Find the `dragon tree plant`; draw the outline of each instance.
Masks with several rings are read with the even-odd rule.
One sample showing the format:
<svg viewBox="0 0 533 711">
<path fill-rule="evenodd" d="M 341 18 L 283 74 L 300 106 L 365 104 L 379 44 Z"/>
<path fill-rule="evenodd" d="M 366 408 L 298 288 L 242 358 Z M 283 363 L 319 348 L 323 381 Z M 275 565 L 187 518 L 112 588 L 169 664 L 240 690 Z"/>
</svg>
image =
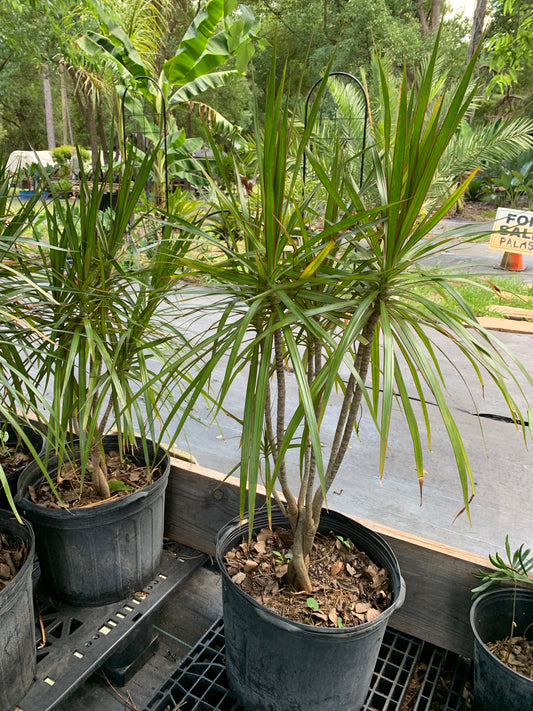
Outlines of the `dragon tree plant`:
<svg viewBox="0 0 533 711">
<path fill-rule="evenodd" d="M 21 262 L 27 272 L 52 298 L 37 310 L 36 324 L 44 335 L 38 366 L 31 379 L 48 399 L 49 453 L 57 453 L 59 462 L 72 460 L 74 443 L 78 445 L 81 487 L 87 474 L 101 499 L 110 497 L 110 486 L 103 447 L 103 436 L 110 431 L 117 432 L 120 452 L 126 457 L 127 446 L 139 446 L 147 465 L 154 465 L 149 459 L 148 439 L 158 445 L 168 437 L 168 428 L 175 412 L 169 382 L 188 378 L 186 373 L 178 373 L 179 353 L 186 342 L 174 322 L 175 306 L 170 296 L 175 291 L 184 243 L 174 225 L 157 222 L 159 229 L 139 251 L 135 244 L 136 206 L 151 171 L 155 153 L 137 162 L 134 152 L 130 151 L 122 167 L 111 210 L 102 210 L 103 194 L 114 189 L 112 167 L 102 183 L 91 182 L 82 170 L 79 202 L 66 201 L 57 193 L 46 207 L 46 235 L 35 234 L 32 251 Z M 49 484 L 54 488 L 52 471 Z"/>
<path fill-rule="evenodd" d="M 340 144 L 321 154 L 312 132 L 326 81 L 320 85 L 305 128 L 288 111 L 283 78 L 276 87 L 274 67 L 269 77 L 264 123 L 254 120 L 258 183 L 250 196 L 239 181 L 237 191 L 218 189 L 219 206 L 229 225 L 238 225 L 228 244 L 216 243 L 217 259 L 186 259 L 190 268 L 208 277 L 205 289 L 217 297 L 209 302 L 216 315 L 215 324 L 203 342 L 211 355 L 195 384 L 199 389 L 222 358 L 225 365 L 218 400 L 220 406 L 239 372 L 246 372 L 240 467 L 242 517 L 247 508 L 251 533 L 258 481 L 264 483 L 268 496 L 285 514 L 295 536 L 288 579 L 297 590 L 312 590 L 307 566 L 322 510 L 364 408 L 381 433 L 380 467 L 383 471 L 394 401 L 403 410 L 410 432 L 418 477 L 423 478 L 423 431 L 430 437 L 428 395 L 437 405 L 453 449 L 467 514 L 474 483 L 462 436 L 448 405 L 439 359 L 444 356 L 431 337 L 444 335 L 468 360 L 482 388 L 485 378 L 494 381 L 516 422 L 527 436 L 521 411 L 528 403 L 516 402 L 506 383 L 519 383 L 508 364 L 512 356 L 484 330 L 454 287 L 456 277 L 433 273 L 421 261 L 448 248 L 450 237 L 426 238 L 464 192 L 472 175 L 428 211 L 421 212 L 446 149 L 475 95 L 471 83 L 475 56 L 455 86 L 445 86 L 446 101 L 432 95 L 432 81 L 438 50 L 438 40 L 423 72 L 411 86 L 404 71 L 398 96 L 393 102 L 385 71 L 380 71 L 382 110 L 381 140 L 368 147 L 367 164 L 373 166 L 362 188 L 352 184 Z M 320 438 L 325 409 L 333 407 L 332 393 L 342 392 L 333 439 L 327 446 Z M 454 308 L 426 299 L 413 288 L 422 280 L 455 298 Z M 314 175 L 302 192 L 301 167 L 304 154 Z M 288 378 L 297 384 L 296 402 L 287 396 Z M 413 390 L 420 401 L 421 416 L 415 413 L 409 395 Z M 298 449 L 299 471 L 293 471 L 289 452 Z M 519 371 L 531 382 L 526 370 L 518 364 Z M 208 234 L 194 239 L 209 240 Z"/>
</svg>

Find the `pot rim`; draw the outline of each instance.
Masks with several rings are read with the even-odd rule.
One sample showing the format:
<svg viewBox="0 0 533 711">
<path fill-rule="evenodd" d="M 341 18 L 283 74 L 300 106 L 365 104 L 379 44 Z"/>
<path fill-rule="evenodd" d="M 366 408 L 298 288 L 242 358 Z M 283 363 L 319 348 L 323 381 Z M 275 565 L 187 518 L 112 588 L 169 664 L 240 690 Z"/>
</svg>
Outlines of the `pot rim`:
<svg viewBox="0 0 533 711">
<path fill-rule="evenodd" d="M 29 497 L 26 484 L 23 488 L 23 481 L 30 476 L 35 486 L 45 479 L 39 466 L 35 461 L 30 463 L 20 475 L 15 500 L 17 507 L 23 511 L 32 512 L 36 515 L 43 515 L 50 520 L 63 519 L 67 516 L 80 519 L 87 517 L 93 518 L 97 511 L 102 517 L 110 510 L 116 511 L 117 508 L 123 508 L 140 499 L 149 496 L 154 490 L 158 490 L 162 485 L 166 486 L 170 470 L 170 456 L 167 450 L 161 445 L 157 446 L 150 442 L 157 456 L 153 458 L 162 469 L 161 476 L 147 485 L 120 498 L 103 501 L 95 506 L 75 508 L 50 508 L 33 502 Z M 48 458 L 47 470 L 57 467 L 58 456 Z M 110 439 L 116 439 L 115 435 L 107 435 L 104 439 L 104 443 Z"/>
<path fill-rule="evenodd" d="M 291 620 L 271 610 L 260 603 L 237 585 L 233 583 L 223 563 L 222 542 L 231 532 L 248 526 L 248 518 L 235 517 L 222 527 L 219 531 L 216 538 L 216 560 L 222 576 L 233 588 L 261 614 L 270 618 L 279 626 L 284 626 L 311 635 L 325 635 L 341 637 L 351 635 L 355 633 L 362 635 L 383 623 L 387 623 L 392 614 L 404 604 L 406 592 L 406 584 L 401 574 L 398 561 L 394 552 L 387 542 L 378 533 L 341 513 L 336 511 L 323 509 L 321 516 L 321 521 L 323 515 L 346 516 L 346 520 L 378 539 L 392 559 L 393 564 L 397 567 L 399 582 L 397 594 L 391 605 L 372 620 L 356 626 L 338 628 L 317 626 Z M 274 510 L 282 515 L 280 510 Z"/>
</svg>

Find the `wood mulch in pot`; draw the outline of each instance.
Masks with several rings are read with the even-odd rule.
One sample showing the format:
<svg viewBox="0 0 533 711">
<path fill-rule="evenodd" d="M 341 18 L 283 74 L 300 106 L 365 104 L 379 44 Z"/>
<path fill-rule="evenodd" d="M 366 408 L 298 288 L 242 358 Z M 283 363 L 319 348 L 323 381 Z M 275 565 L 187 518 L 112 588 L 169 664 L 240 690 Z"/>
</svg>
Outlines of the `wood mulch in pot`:
<svg viewBox="0 0 533 711">
<path fill-rule="evenodd" d="M 118 451 L 110 451 L 105 454 L 107 470 L 107 476 L 112 494 L 111 498 L 104 499 L 97 493 L 91 482 L 90 464 L 82 483 L 81 466 L 68 463 L 63 465 L 55 480 L 56 489 L 65 507 L 60 505 L 48 481 L 44 480 L 36 487 L 28 487 L 30 500 L 48 508 L 77 508 L 94 506 L 124 497 L 152 483 L 160 477 L 162 473 L 159 469 L 150 469 L 146 465 L 130 459 L 122 459 Z"/>
<path fill-rule="evenodd" d="M 301 623 L 324 627 L 354 627 L 374 619 L 392 603 L 392 594 L 388 570 L 378 567 L 364 552 L 357 550 L 352 542 L 333 533 L 317 534 L 311 557 L 310 574 L 313 589 L 312 593 L 292 591 L 289 587 L 286 576 L 293 540 L 292 531 L 281 528 L 272 529 L 264 528 L 253 536 L 251 543 L 244 541 L 225 555 L 226 568 L 233 582 L 267 608 L 284 617 Z"/>
<path fill-rule="evenodd" d="M 20 471 L 32 461 L 32 457 L 22 443 L 8 441 L 2 445 L 0 452 L 0 462 L 5 474 L 9 477 L 12 473 Z"/>
<path fill-rule="evenodd" d="M 27 557 L 27 546 L 22 540 L 9 534 L 0 532 L 0 590 L 3 590 L 6 586 L 15 576 L 22 566 Z"/>
<path fill-rule="evenodd" d="M 496 656 L 502 662 L 515 671 L 533 680 L 533 640 L 528 639 L 524 636 L 509 637 L 495 642 L 487 643 L 486 645 L 490 652 Z M 533 631 L 533 622 L 530 628 Z"/>
</svg>

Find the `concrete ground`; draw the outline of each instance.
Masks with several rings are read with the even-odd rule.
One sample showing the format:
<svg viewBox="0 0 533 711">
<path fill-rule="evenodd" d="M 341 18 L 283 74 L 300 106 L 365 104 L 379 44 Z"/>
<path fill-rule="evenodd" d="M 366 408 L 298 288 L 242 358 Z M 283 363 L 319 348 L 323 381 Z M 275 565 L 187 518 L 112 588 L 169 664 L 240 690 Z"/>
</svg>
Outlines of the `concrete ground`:
<svg viewBox="0 0 533 711">
<path fill-rule="evenodd" d="M 471 522 L 465 514 L 455 518 L 464 505 L 453 453 L 436 407 L 430 408 L 432 435 L 431 450 L 426 453 L 422 504 L 407 427 L 401 412 L 394 412 L 383 479 L 379 480 L 379 437 L 370 418 L 362 416 L 358 438 L 354 437 L 329 499 L 330 506 L 338 510 L 482 555 L 502 549 L 507 533 L 513 548 L 523 543 L 533 547 L 533 439 L 526 448 L 521 431 L 511 422 L 499 419 L 510 414 L 495 387 L 489 382 L 482 388 L 468 365 L 443 342 L 444 349 L 449 358 L 444 367 L 452 412 L 463 436 L 472 468 L 475 485 L 475 495 L 471 507 Z M 191 421 L 175 445 L 194 454 L 200 465 L 225 473 L 231 472 L 238 465 L 240 433 L 238 424 L 223 416 L 206 428 L 210 418 L 206 407 L 196 413 L 202 422 Z M 458 241 L 451 243 L 450 249 L 438 259 L 443 266 L 461 265 L 473 271 L 496 275 L 495 267 L 501 263 L 502 253 L 480 243 L 465 244 Z M 517 356 L 529 371 L 533 373 L 533 335 L 499 332 L 493 334 Z M 241 375 L 230 394 L 228 409 L 238 412 L 243 402 L 244 379 Z M 522 258 L 527 271 L 501 273 L 533 280 L 533 255 Z M 450 220 L 440 225 L 439 229 L 466 231 L 472 228 L 460 221 Z M 331 436 L 335 401 L 324 423 L 323 437 L 325 444 Z M 525 383 L 526 396 L 533 402 L 533 389 Z"/>
</svg>

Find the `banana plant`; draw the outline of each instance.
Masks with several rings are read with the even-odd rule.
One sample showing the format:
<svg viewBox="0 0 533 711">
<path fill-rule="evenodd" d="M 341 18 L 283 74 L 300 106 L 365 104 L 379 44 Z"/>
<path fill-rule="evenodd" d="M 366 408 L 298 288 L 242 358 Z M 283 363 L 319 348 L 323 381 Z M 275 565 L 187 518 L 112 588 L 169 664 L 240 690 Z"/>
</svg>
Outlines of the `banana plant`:
<svg viewBox="0 0 533 711">
<path fill-rule="evenodd" d="M 247 6 L 236 7 L 234 0 L 209 0 L 199 12 L 187 30 L 174 55 L 165 62 L 159 75 L 155 77 L 148 61 L 142 55 L 114 16 L 100 5 L 98 12 L 99 30 L 89 32 L 78 40 L 78 46 L 93 60 L 103 62 L 113 76 L 118 96 L 130 89 L 144 97 L 150 108 L 152 121 L 160 136 L 162 105 L 164 100 L 168 111 L 186 102 L 193 102 L 199 94 L 208 89 L 215 89 L 224 85 L 231 76 L 238 72 L 242 73 L 253 53 L 252 41 L 257 30 L 257 22 Z M 231 59 L 235 59 L 235 69 L 219 69 Z M 163 156 L 159 155 L 157 161 L 160 173 Z M 115 106 L 119 109 L 120 103 L 117 99 Z M 184 131 L 180 140 L 185 141 Z"/>
</svg>

